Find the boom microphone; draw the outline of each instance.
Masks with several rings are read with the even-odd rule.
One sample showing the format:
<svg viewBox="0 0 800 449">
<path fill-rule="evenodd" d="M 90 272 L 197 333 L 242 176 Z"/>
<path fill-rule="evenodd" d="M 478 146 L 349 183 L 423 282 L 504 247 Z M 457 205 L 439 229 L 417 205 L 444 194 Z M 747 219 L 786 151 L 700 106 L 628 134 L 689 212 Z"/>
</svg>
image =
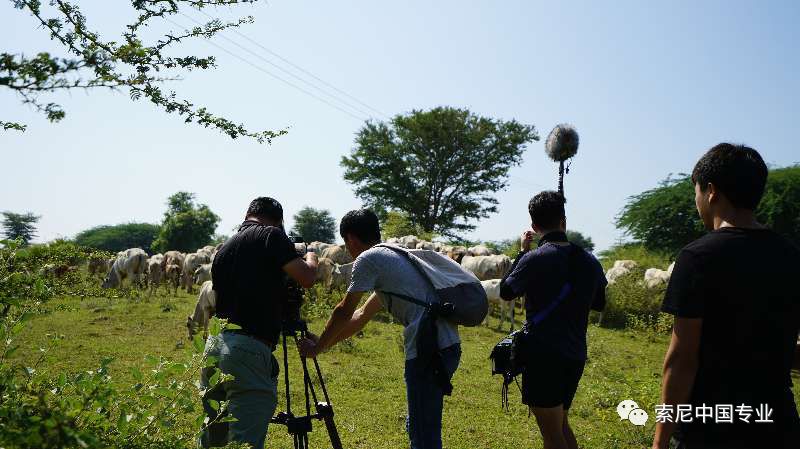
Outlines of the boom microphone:
<svg viewBox="0 0 800 449">
<path fill-rule="evenodd" d="M 564 196 L 563 182 L 563 178 L 565 170 L 564 162 L 576 155 L 579 143 L 579 136 L 575 128 L 569 124 L 558 124 L 549 134 L 545 144 L 545 149 L 548 156 L 553 160 L 559 163 L 559 170 L 558 191 Z M 565 172 L 569 172 L 568 165 Z"/>
</svg>

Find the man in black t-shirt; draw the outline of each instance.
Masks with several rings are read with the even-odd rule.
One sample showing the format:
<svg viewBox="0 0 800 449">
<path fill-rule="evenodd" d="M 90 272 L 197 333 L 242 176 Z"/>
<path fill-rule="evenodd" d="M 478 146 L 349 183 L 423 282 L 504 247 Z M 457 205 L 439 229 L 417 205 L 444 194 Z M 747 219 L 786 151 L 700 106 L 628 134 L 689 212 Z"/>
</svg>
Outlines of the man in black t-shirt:
<svg viewBox="0 0 800 449">
<path fill-rule="evenodd" d="M 542 434 L 545 449 L 577 449 L 578 445 L 568 419 L 568 413 L 582 375 L 587 357 L 586 334 L 590 309 L 600 310 L 604 309 L 606 280 L 600 263 L 589 253 L 577 246 L 568 242 L 566 234 L 565 201 L 560 192 L 544 191 L 533 197 L 528 205 L 533 231 L 526 231 L 521 238 L 521 249 L 510 270 L 500 284 L 500 295 L 505 300 L 512 300 L 525 294 L 526 326 L 530 331 L 526 343 L 526 367 L 522 374 L 522 400 L 534 415 Z M 530 251 L 534 232 L 541 235 L 537 249 Z"/>
<path fill-rule="evenodd" d="M 764 192 L 768 171 L 760 155 L 753 149 L 739 145 L 719 144 L 707 152 L 697 163 L 692 174 L 697 210 L 709 233 L 680 250 L 661 310 L 675 316 L 672 339 L 665 358 L 661 403 L 657 408 L 654 449 L 737 448 L 763 448 L 776 449 L 800 447 L 800 420 L 791 390 L 790 372 L 800 325 L 800 292 L 794 284 L 800 270 L 800 250 L 785 239 L 757 222 L 754 212 Z"/>
<path fill-rule="evenodd" d="M 216 298 L 215 315 L 239 327 L 208 338 L 205 355 L 216 358 L 215 367 L 234 378 L 206 391 L 204 398 L 204 407 L 212 422 L 218 413 L 210 401 L 228 401 L 228 411 L 237 421 L 213 424 L 200 436 L 203 447 L 222 446 L 230 442 L 245 442 L 258 449 L 264 448 L 268 425 L 277 405 L 277 381 L 278 365 L 272 354 L 279 336 L 286 309 L 286 275 L 290 276 L 306 289 L 314 283 L 318 260 L 313 252 L 307 253 L 305 260 L 301 259 L 283 228 L 283 213 L 281 205 L 272 198 L 260 197 L 251 202 L 244 221 L 236 234 L 226 241 L 215 256 L 212 268 L 212 280 Z M 214 369 L 204 369 L 201 378 L 201 386 L 207 390 Z"/>
</svg>

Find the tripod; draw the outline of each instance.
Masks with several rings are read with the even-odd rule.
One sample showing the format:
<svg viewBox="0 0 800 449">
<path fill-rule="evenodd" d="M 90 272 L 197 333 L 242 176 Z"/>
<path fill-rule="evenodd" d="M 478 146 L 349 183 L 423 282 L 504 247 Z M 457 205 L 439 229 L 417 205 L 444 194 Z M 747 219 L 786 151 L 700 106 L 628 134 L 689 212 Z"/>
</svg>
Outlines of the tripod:
<svg viewBox="0 0 800 449">
<path fill-rule="evenodd" d="M 286 411 L 278 413 L 270 422 L 285 425 L 294 442 L 293 449 L 309 449 L 308 433 L 312 431 L 312 419 L 318 419 L 324 421 L 333 449 L 342 449 L 342 445 L 333 419 L 334 413 L 317 359 L 312 359 L 321 390 L 323 394 L 324 401 L 318 401 L 316 390 L 310 376 L 306 358 L 300 358 L 303 370 L 305 407 L 305 416 L 295 416 L 291 410 L 291 399 L 288 368 L 289 369 L 287 345 L 287 336 L 293 338 L 297 344 L 301 338 L 305 338 L 308 332 L 306 322 L 301 320 L 284 321 L 281 335 L 282 341 L 284 374 L 286 401 Z M 311 402 L 313 398 L 316 413 L 311 414 Z"/>
</svg>

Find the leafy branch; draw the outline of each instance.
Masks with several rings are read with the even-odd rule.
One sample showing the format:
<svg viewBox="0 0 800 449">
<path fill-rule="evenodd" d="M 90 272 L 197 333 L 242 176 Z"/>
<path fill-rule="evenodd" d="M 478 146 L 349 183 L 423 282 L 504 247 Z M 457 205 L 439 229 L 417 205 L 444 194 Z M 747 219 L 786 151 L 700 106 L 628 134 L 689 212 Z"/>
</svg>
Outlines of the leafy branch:
<svg viewBox="0 0 800 449">
<path fill-rule="evenodd" d="M 78 6 L 68 1 L 53 0 L 48 11 L 44 11 L 40 0 L 13 0 L 14 7 L 29 12 L 49 34 L 51 39 L 61 45 L 68 56 L 61 57 L 41 52 L 32 57 L 22 54 L 0 53 L 0 87 L 8 87 L 20 97 L 23 104 L 31 105 L 53 122 L 61 121 L 66 115 L 60 104 L 42 100 L 43 96 L 58 91 L 76 89 L 90 90 L 101 89 L 117 90 L 126 89 L 132 100 L 146 99 L 164 111 L 182 116 L 186 122 L 216 129 L 232 138 L 249 137 L 263 143 L 286 133 L 286 130 L 253 131 L 243 125 L 217 115 L 187 99 L 179 98 L 175 91 L 164 92 L 159 85 L 167 81 L 179 80 L 181 73 L 196 70 L 205 70 L 217 67 L 213 56 L 174 56 L 166 54 L 168 50 L 173 51 L 186 41 L 192 39 L 212 39 L 220 32 L 252 23 L 255 19 L 249 16 L 226 22 L 214 18 L 203 25 L 176 32 L 171 31 L 149 44 L 139 35 L 139 31 L 158 19 L 174 23 L 167 17 L 181 13 L 181 7 L 199 9 L 211 6 L 232 6 L 242 3 L 252 3 L 257 0 L 134 0 L 131 5 L 139 14 L 135 22 L 126 26 L 119 41 L 103 39 L 90 25 Z M 26 126 L 20 123 L 0 121 L 3 130 L 25 131 Z"/>
</svg>

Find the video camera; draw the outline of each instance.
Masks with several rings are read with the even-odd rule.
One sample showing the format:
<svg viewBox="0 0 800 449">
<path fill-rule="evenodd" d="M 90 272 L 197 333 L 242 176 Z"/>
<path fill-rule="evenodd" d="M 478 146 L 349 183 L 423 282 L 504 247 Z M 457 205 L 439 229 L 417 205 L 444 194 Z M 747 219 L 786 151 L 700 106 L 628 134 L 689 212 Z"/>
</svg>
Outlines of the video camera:
<svg viewBox="0 0 800 449">
<path fill-rule="evenodd" d="M 284 317 L 283 330 L 292 334 L 298 332 L 306 331 L 306 324 L 301 318 L 300 312 L 304 299 L 304 289 L 296 281 L 286 274 L 286 289 L 287 307 L 284 313 Z M 289 236 L 289 238 L 294 244 L 301 243 L 305 243 L 301 236 Z M 304 251 L 297 251 L 300 256 L 304 255 Z"/>
</svg>

